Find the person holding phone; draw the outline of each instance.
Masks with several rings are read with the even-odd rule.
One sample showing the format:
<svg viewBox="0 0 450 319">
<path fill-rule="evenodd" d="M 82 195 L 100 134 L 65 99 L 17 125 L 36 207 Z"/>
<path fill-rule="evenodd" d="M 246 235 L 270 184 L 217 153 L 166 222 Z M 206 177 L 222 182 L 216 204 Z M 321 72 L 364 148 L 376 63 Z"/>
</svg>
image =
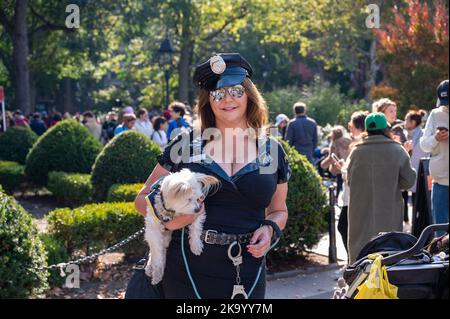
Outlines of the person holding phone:
<svg viewBox="0 0 450 319">
<path fill-rule="evenodd" d="M 337 180 L 337 185 L 336 198 L 338 198 L 340 193 L 342 189 L 343 182 L 342 175 L 339 169 L 337 169 L 336 164 L 341 158 L 345 161 L 350 151 L 349 147 L 352 142 L 350 135 L 344 127 L 339 124 L 332 129 L 330 139 L 331 137 L 330 150 L 329 154 L 320 164 L 323 169 L 328 169 L 330 173 L 336 176 Z"/>
<path fill-rule="evenodd" d="M 342 173 L 343 181 L 342 204 L 337 227 L 340 234 L 342 238 L 344 246 L 348 255 L 348 216 L 349 194 L 349 187 L 346 175 L 347 173 L 345 164 L 346 162 L 346 158 L 341 158 L 338 160 L 332 155 L 335 161 L 334 165 L 335 169 L 336 169 Z M 370 114 L 366 111 L 357 111 L 352 114 L 348 127 L 352 141 L 349 147 L 350 151 L 357 143 L 361 141 L 365 131 L 365 118 Z"/>
<path fill-rule="evenodd" d="M 432 198 L 432 209 L 433 223 L 448 223 L 449 219 L 449 199 L 448 195 L 449 187 L 449 117 L 448 101 L 449 81 L 445 80 L 438 85 L 437 92 L 438 97 L 437 106 L 431 113 L 425 127 L 424 134 L 420 140 L 420 146 L 426 152 L 432 153 L 429 166 L 430 175 L 433 180 L 431 196 Z"/>
</svg>

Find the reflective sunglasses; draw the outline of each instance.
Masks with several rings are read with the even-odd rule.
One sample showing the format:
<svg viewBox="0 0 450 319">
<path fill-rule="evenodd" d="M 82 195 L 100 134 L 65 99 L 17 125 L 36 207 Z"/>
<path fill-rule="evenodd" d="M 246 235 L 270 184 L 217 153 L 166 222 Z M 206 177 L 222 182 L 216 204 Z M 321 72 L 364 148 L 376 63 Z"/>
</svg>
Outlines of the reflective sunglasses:
<svg viewBox="0 0 450 319">
<path fill-rule="evenodd" d="M 237 86 L 230 87 L 226 89 L 224 88 L 220 88 L 209 93 L 215 102 L 219 102 L 225 98 L 226 92 L 228 92 L 231 97 L 236 98 L 240 98 L 244 95 L 245 91 L 245 88 L 241 85 L 235 85 Z"/>
</svg>

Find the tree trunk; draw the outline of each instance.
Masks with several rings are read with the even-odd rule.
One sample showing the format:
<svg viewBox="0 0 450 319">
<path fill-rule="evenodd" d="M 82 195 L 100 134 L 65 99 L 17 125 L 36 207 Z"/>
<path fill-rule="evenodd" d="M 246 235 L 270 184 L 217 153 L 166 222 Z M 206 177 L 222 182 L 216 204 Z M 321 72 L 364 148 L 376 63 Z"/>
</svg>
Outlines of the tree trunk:
<svg viewBox="0 0 450 319">
<path fill-rule="evenodd" d="M 369 94 L 371 90 L 376 84 L 377 75 L 379 70 L 379 65 L 377 59 L 377 55 L 376 51 L 377 47 L 376 39 L 373 39 L 371 44 L 370 51 L 370 65 L 369 74 L 367 78 L 366 85 L 365 83 L 366 95 L 368 95 Z"/>
<path fill-rule="evenodd" d="M 191 83 L 190 68 L 192 61 L 193 54 L 194 48 L 194 40 L 192 39 L 191 26 L 191 15 L 192 13 L 189 6 L 183 6 L 183 16 L 181 37 L 182 41 L 181 45 L 180 60 L 178 66 L 179 78 L 179 82 L 178 99 L 181 101 L 188 101 L 189 97 L 189 88 Z"/>
<path fill-rule="evenodd" d="M 62 113 L 69 112 L 70 114 L 73 110 L 72 101 L 72 94 L 71 79 L 67 77 L 63 79 L 63 102 Z"/>
<path fill-rule="evenodd" d="M 193 49 L 193 41 L 188 40 L 183 42 L 181 50 L 180 59 L 178 67 L 179 77 L 179 82 L 178 99 L 181 101 L 189 101 L 189 89 L 191 82 L 190 67 L 192 63 Z"/>
<path fill-rule="evenodd" d="M 37 95 L 36 81 L 34 75 L 33 76 L 33 72 L 30 71 L 29 75 L 30 79 L 30 101 L 31 105 L 35 106 L 36 105 Z"/>
<path fill-rule="evenodd" d="M 20 108 L 25 114 L 32 112 L 30 90 L 30 81 L 28 59 L 28 44 L 27 21 L 27 0 L 17 0 L 15 6 L 14 28 L 13 35 L 13 58 L 15 78 L 15 94 L 16 108 Z"/>
</svg>

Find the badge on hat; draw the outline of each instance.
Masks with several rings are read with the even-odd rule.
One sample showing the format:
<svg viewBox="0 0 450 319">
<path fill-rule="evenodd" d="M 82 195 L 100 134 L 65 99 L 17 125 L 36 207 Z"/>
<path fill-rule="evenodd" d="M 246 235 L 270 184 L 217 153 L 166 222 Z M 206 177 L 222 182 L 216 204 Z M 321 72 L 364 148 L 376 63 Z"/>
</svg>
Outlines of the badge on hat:
<svg viewBox="0 0 450 319">
<path fill-rule="evenodd" d="M 210 66 L 212 71 L 216 74 L 221 74 L 225 71 L 226 67 L 226 64 L 224 60 L 221 56 L 217 55 L 210 58 Z"/>
</svg>

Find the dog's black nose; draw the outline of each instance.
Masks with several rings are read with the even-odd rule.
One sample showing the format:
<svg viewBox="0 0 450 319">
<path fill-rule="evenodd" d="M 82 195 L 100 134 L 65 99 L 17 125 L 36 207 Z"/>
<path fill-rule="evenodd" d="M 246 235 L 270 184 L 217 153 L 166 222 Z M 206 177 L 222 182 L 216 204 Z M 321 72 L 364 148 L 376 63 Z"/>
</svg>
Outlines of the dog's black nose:
<svg viewBox="0 0 450 319">
<path fill-rule="evenodd" d="M 202 206 L 198 207 L 193 211 L 196 213 L 200 212 L 202 207 L 200 207 Z"/>
</svg>

